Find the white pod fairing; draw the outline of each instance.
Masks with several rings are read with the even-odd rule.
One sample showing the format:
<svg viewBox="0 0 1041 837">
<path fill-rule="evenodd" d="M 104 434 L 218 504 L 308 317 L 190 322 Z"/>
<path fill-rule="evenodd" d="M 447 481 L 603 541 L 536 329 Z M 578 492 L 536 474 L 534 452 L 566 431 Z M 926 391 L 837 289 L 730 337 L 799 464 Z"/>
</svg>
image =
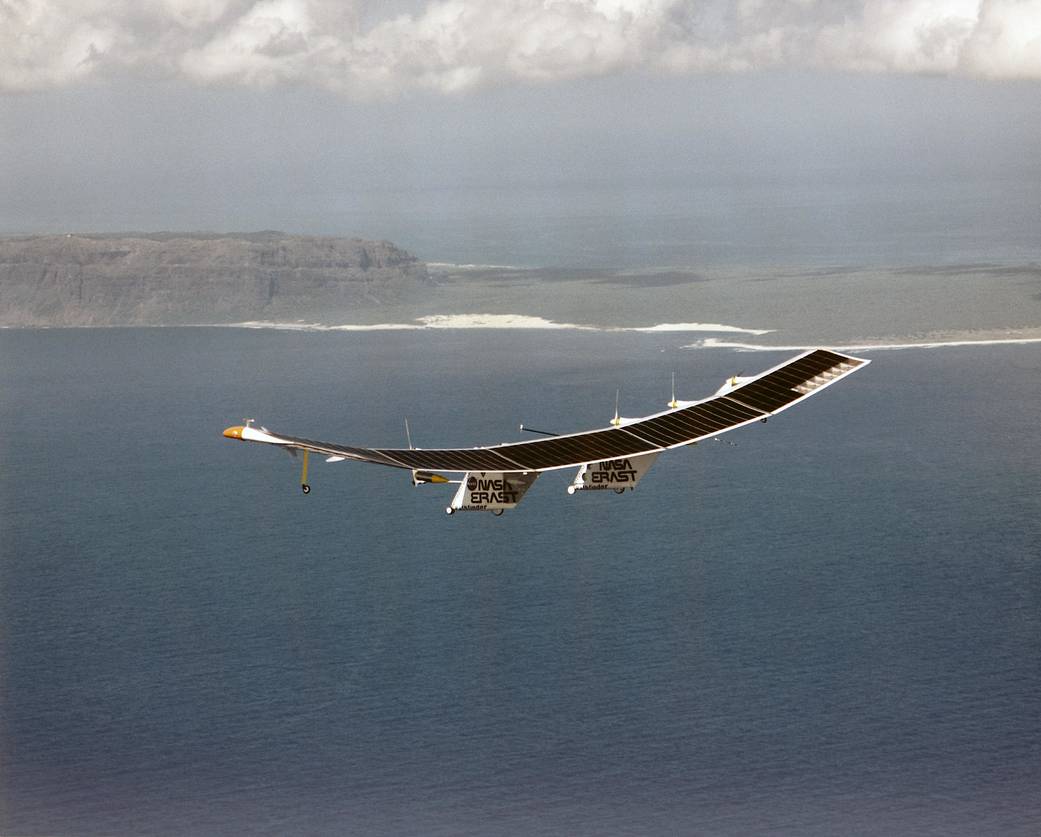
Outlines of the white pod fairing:
<svg viewBox="0 0 1041 837">
<path fill-rule="evenodd" d="M 580 467 L 571 485 L 568 486 L 568 493 L 572 494 L 581 490 L 599 490 L 612 489 L 619 493 L 627 488 L 631 490 L 648 471 L 657 458 L 658 452 L 585 464 Z"/>
<path fill-rule="evenodd" d="M 466 472 L 450 506 L 445 509 L 449 515 L 457 511 L 490 511 L 498 515 L 505 510 L 516 507 L 539 474 L 535 472 Z"/>
</svg>

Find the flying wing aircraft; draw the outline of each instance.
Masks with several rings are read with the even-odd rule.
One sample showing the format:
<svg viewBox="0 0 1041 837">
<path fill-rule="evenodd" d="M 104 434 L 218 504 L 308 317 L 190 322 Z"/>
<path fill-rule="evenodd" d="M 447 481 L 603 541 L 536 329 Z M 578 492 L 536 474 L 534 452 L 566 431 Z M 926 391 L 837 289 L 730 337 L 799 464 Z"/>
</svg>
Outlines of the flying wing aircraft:
<svg viewBox="0 0 1041 837">
<path fill-rule="evenodd" d="M 311 491 L 307 479 L 309 453 L 324 455 L 327 462 L 352 461 L 367 462 L 410 471 L 413 484 L 454 484 L 459 486 L 446 512 L 450 515 L 458 511 L 489 511 L 497 515 L 517 506 L 541 472 L 574 467 L 578 469 L 567 489 L 570 495 L 578 491 L 612 489 L 618 493 L 633 489 L 662 452 L 696 443 L 746 425 L 762 422 L 865 366 L 869 361 L 826 349 L 812 349 L 756 376 L 731 378 L 711 397 L 696 401 L 677 401 L 674 394 L 665 411 L 641 418 L 621 418 L 616 414 L 609 427 L 583 432 L 504 444 L 456 449 L 382 448 L 355 447 L 285 435 L 252 425 L 254 420 L 225 429 L 224 437 L 282 447 L 294 455 L 302 451 L 301 487 L 305 495 Z"/>
</svg>

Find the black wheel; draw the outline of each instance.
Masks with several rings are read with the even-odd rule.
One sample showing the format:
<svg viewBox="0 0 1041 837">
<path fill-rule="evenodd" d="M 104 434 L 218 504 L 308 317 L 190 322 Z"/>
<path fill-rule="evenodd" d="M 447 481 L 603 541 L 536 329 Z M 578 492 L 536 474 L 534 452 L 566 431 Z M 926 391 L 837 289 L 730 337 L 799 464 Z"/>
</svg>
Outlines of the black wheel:
<svg viewBox="0 0 1041 837">
<path fill-rule="evenodd" d="M 615 487 L 614 492 L 619 495 L 624 494 L 625 490 L 625 488 L 616 488 Z"/>
<path fill-rule="evenodd" d="M 302 491 L 305 495 L 310 493 L 311 489 L 310 485 L 305 483 L 301 485 L 301 489 Z"/>
<path fill-rule="evenodd" d="M 501 516 L 504 512 L 504 509 L 494 509 L 496 510 L 492 510 L 493 515 L 497 516 Z"/>
</svg>

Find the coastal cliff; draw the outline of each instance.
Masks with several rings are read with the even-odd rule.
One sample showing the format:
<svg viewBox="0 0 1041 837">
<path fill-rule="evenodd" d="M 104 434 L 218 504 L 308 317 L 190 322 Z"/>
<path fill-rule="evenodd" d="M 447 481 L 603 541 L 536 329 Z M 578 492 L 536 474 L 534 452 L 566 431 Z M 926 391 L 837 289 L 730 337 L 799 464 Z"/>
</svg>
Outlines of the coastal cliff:
<svg viewBox="0 0 1041 837">
<path fill-rule="evenodd" d="M 0 326 L 82 326 L 215 324 L 253 320 L 342 322 L 361 309 L 421 299 L 432 284 L 425 264 L 392 244 L 348 238 L 289 235 L 277 231 L 245 234 L 205 234 L 151 233 L 115 235 L 55 235 L 0 238 Z"/>
</svg>

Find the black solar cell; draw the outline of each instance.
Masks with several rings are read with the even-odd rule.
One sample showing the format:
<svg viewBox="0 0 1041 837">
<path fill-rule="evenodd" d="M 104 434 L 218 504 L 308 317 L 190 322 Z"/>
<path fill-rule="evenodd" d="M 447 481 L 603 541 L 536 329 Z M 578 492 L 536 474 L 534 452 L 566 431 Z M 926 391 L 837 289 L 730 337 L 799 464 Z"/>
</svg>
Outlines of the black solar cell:
<svg viewBox="0 0 1041 837">
<path fill-rule="evenodd" d="M 754 381 L 738 387 L 727 395 L 728 398 L 767 412 L 773 412 L 791 403 L 806 393 L 797 389 L 818 376 L 840 373 L 840 365 L 857 366 L 862 362 L 825 350 L 819 350 L 777 369 Z"/>
<path fill-rule="evenodd" d="M 740 416 L 742 422 L 752 420 L 757 418 L 761 418 L 761 411 L 756 410 L 747 406 L 734 401 L 728 397 L 723 397 L 717 400 L 721 407 L 725 405 L 726 409 L 732 410 L 735 416 Z"/>
<path fill-rule="evenodd" d="M 678 444 L 717 432 L 726 424 L 698 409 L 699 405 L 680 410 L 676 412 L 650 419 L 637 425 L 637 433 L 644 425 L 670 439 L 669 444 Z"/>
<path fill-rule="evenodd" d="M 658 443 L 664 447 L 679 444 L 690 438 L 690 434 L 673 414 L 666 416 L 661 416 L 636 423 L 632 427 L 632 432 L 639 434 L 646 433 L 653 435 Z"/>
<path fill-rule="evenodd" d="M 735 423 L 724 415 L 710 403 L 705 403 L 692 406 L 676 414 L 676 418 L 683 424 L 689 425 L 692 431 L 699 431 L 699 435 L 716 432 Z"/>
<path fill-rule="evenodd" d="M 700 405 L 706 414 L 726 422 L 728 427 L 751 419 L 757 417 L 757 413 L 749 408 L 728 401 L 721 397 Z"/>
<path fill-rule="evenodd" d="M 616 429 L 610 429 L 550 439 L 502 446 L 503 454 L 533 470 L 560 466 L 586 461 L 604 460 L 618 458 L 655 449 L 654 445 Z"/>
<path fill-rule="evenodd" d="M 766 413 L 771 413 L 786 405 L 799 396 L 792 390 L 778 391 L 763 387 L 745 386 L 731 393 L 728 397 Z"/>
<path fill-rule="evenodd" d="M 673 434 L 664 434 L 660 431 L 647 426 L 647 422 L 641 422 L 639 427 L 632 425 L 627 426 L 623 429 L 630 434 L 644 440 L 658 448 L 664 448 L 676 443 L 673 440 Z"/>
<path fill-rule="evenodd" d="M 811 378 L 837 366 L 845 359 L 830 352 L 818 352 L 796 361 L 766 376 L 767 379 L 776 376 L 779 381 L 786 381 L 790 378 L 798 379 L 794 383 L 802 383 Z"/>
</svg>

